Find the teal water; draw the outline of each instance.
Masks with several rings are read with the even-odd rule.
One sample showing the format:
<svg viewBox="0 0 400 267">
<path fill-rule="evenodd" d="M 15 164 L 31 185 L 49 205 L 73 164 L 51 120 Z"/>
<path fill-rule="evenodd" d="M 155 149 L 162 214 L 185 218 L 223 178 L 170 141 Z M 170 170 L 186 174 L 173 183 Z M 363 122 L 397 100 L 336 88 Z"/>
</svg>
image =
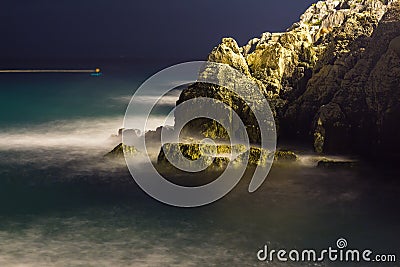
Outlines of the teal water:
<svg viewBox="0 0 400 267">
<path fill-rule="evenodd" d="M 204 207 L 192 209 L 173 208 L 155 201 L 140 190 L 130 176 L 124 163 L 106 160 L 102 157 L 117 141 L 108 139 L 122 124 L 123 115 L 130 96 L 141 82 L 160 69 L 159 65 L 132 65 L 125 68 L 110 66 L 109 73 L 105 67 L 103 77 L 92 77 L 84 75 L 4 75 L 0 77 L 0 266 L 300 266 L 326 266 L 337 265 L 329 262 L 300 264 L 296 263 L 257 262 L 256 252 L 266 243 L 274 248 L 323 248 L 334 246 L 338 238 L 346 238 L 351 248 L 371 248 L 377 253 L 399 253 L 400 185 L 397 170 L 365 163 L 358 168 L 344 169 L 320 169 L 309 163 L 287 164 L 274 166 L 266 181 L 259 190 L 252 194 L 247 193 L 249 178 L 245 177 L 235 189 L 220 201 Z M 352 267 L 355 263 L 337 264 Z M 397 266 L 393 262 L 381 266 Z"/>
<path fill-rule="evenodd" d="M 38 73 L 28 74 L 1 74 L 0 79 L 0 127 L 9 127 L 13 125 L 34 124 L 48 122 L 56 120 L 68 120 L 82 118 L 92 118 L 118 116 L 123 116 L 129 97 L 134 93 L 137 88 L 149 75 L 158 70 L 156 66 L 151 65 L 140 68 L 130 65 L 125 65 L 125 68 L 117 68 L 110 66 L 103 68 L 103 75 L 99 77 L 94 77 L 87 74 L 42 74 Z"/>
</svg>

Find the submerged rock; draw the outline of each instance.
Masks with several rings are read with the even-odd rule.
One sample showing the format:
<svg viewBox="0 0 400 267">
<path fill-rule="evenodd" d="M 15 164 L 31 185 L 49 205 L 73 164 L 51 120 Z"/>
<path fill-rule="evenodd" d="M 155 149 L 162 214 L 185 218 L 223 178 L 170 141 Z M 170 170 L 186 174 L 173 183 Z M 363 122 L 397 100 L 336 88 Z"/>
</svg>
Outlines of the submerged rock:
<svg viewBox="0 0 400 267">
<path fill-rule="evenodd" d="M 317 166 L 319 168 L 352 168 L 358 166 L 358 162 L 354 161 L 344 161 L 327 159 L 323 159 L 318 161 Z"/>
</svg>

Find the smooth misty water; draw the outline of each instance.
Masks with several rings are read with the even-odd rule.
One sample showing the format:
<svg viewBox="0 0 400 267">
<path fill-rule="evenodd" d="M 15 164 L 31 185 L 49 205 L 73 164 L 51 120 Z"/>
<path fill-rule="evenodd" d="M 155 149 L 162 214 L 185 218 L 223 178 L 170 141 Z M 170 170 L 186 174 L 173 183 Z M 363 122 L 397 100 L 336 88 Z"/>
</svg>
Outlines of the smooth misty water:
<svg viewBox="0 0 400 267">
<path fill-rule="evenodd" d="M 117 142 L 108 138 L 121 126 L 124 111 L 132 93 L 146 77 L 159 69 L 155 66 L 133 67 L 125 72 L 111 72 L 99 78 L 82 75 L 4 75 L 0 77 L 0 266 L 238 266 L 257 266 L 256 253 L 265 243 L 274 248 L 324 248 L 335 245 L 336 239 L 345 237 L 352 248 L 372 248 L 378 253 L 398 253 L 400 228 L 399 223 L 400 185 L 398 181 L 398 172 L 365 164 L 353 169 L 318 169 L 305 156 L 299 164 L 283 164 L 274 166 L 266 181 L 259 190 L 252 194 L 246 192 L 249 178 L 245 177 L 235 189 L 220 201 L 202 208 L 186 209 L 169 207 L 150 198 L 137 187 L 122 162 L 109 161 L 101 157 Z"/>
</svg>

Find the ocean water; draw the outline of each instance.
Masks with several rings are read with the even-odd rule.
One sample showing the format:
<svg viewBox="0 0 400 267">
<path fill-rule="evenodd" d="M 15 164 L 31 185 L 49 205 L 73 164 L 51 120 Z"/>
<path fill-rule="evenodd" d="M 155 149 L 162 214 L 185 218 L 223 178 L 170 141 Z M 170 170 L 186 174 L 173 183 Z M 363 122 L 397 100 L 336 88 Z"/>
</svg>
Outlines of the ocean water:
<svg viewBox="0 0 400 267">
<path fill-rule="evenodd" d="M 399 254 L 400 184 L 398 180 L 399 172 L 389 166 L 377 166 L 362 161 L 358 168 L 317 169 L 313 154 L 300 150 L 303 155 L 300 162 L 274 165 L 264 184 L 255 193 L 249 194 L 247 188 L 250 177 L 244 177 L 236 188 L 221 200 L 203 207 L 190 209 L 171 207 L 156 201 L 140 190 L 131 177 L 123 161 L 107 160 L 103 156 L 119 141 L 111 138 L 122 124 L 123 115 L 131 95 L 146 78 L 163 67 L 159 64 L 105 65 L 103 77 L 91 77 L 84 74 L 17 74 L 0 76 L 0 266 L 300 266 L 336 266 L 342 263 L 300 263 L 258 262 L 256 254 L 265 244 L 274 249 L 298 249 L 335 247 L 337 238 L 345 238 L 351 248 L 370 249 L 377 253 Z M 396 263 L 386 263 L 381 266 L 397 266 Z M 344 266 L 352 266 L 356 263 L 348 263 Z"/>
</svg>

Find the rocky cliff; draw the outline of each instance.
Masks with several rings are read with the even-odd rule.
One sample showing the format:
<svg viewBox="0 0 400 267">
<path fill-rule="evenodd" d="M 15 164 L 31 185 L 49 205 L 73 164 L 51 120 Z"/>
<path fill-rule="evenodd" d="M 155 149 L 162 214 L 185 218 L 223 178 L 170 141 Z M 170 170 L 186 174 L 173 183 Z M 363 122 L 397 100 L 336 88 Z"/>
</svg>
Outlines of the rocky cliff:
<svg viewBox="0 0 400 267">
<path fill-rule="evenodd" d="M 388 155 L 400 149 L 400 141 L 396 138 L 400 133 L 400 129 L 397 125 L 400 114 L 400 6 L 397 0 L 328 0 L 315 3 L 302 14 L 299 21 L 293 24 L 287 31 L 279 33 L 264 33 L 258 38 L 254 38 L 241 48 L 233 38 L 223 38 L 221 44 L 214 48 L 208 57 L 209 61 L 228 64 L 256 81 L 263 93 L 268 99 L 276 120 L 280 140 L 304 141 L 312 144 L 317 152 L 352 152 L 364 155 Z M 199 96 L 215 97 L 228 104 L 236 104 L 235 110 L 243 120 L 251 121 L 240 101 L 223 88 L 202 84 L 193 84 L 183 91 L 177 103 Z M 216 123 L 202 121 L 194 125 L 192 129 L 206 136 L 217 137 L 223 132 Z"/>
</svg>

